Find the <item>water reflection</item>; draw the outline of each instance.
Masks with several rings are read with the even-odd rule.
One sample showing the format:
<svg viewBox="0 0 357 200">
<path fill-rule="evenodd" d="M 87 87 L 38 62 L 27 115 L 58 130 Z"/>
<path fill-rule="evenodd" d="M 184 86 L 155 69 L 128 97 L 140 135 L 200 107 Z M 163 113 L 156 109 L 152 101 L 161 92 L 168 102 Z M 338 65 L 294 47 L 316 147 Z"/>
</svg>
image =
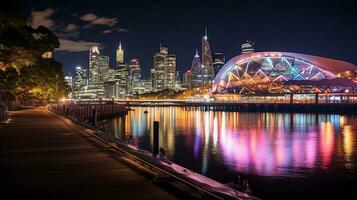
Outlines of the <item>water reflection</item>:
<svg viewBox="0 0 357 200">
<path fill-rule="evenodd" d="M 243 173 L 271 176 L 305 176 L 312 171 L 327 169 L 333 165 L 340 165 L 352 171 L 356 170 L 356 160 L 353 156 L 356 150 L 356 137 L 355 126 L 357 118 L 337 115 L 299 114 L 267 113 L 247 113 L 188 110 L 179 107 L 149 108 L 136 108 L 125 117 L 112 120 L 105 123 L 106 128 L 120 138 L 132 135 L 137 138 L 141 147 L 150 150 L 152 145 L 152 123 L 155 119 L 160 122 L 160 146 L 166 149 L 168 153 L 168 157 L 176 162 L 185 164 L 204 174 L 218 164 L 222 164 L 228 169 Z"/>
</svg>

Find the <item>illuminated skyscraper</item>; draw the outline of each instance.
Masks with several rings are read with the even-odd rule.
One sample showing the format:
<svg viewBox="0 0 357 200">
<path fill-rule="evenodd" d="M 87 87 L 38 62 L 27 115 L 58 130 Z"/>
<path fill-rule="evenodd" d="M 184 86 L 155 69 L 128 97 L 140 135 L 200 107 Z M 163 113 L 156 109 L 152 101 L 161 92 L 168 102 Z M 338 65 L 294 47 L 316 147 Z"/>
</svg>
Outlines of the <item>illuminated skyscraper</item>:
<svg viewBox="0 0 357 200">
<path fill-rule="evenodd" d="M 111 68 L 109 68 L 107 74 L 107 80 L 110 81 L 115 81 L 115 69 Z"/>
<path fill-rule="evenodd" d="M 103 84 L 104 82 L 108 81 L 108 77 L 109 63 L 109 57 L 104 55 L 99 55 L 99 68 L 98 73 L 99 71 L 98 76 L 98 82 L 99 84 Z"/>
<path fill-rule="evenodd" d="M 164 87 L 167 88 L 171 89 L 175 89 L 176 79 L 176 56 L 171 54 L 165 57 L 164 77 Z"/>
<path fill-rule="evenodd" d="M 124 63 L 124 49 L 123 51 L 121 43 L 120 41 L 118 49 L 116 51 L 116 60 L 118 64 L 123 63 Z"/>
<path fill-rule="evenodd" d="M 86 85 L 87 74 L 87 70 L 80 67 L 76 67 L 75 75 L 74 80 L 74 85 L 73 85 L 75 90 L 77 90 Z"/>
<path fill-rule="evenodd" d="M 207 27 L 205 30 L 205 34 L 202 38 L 202 88 L 209 89 L 211 89 L 212 83 L 214 79 L 214 71 L 213 67 L 212 56 L 209 43 L 208 40 L 207 31 Z"/>
<path fill-rule="evenodd" d="M 241 52 L 242 54 L 246 53 L 250 53 L 255 51 L 255 43 L 251 41 L 249 41 L 247 40 L 246 42 L 242 44 L 241 48 Z"/>
<path fill-rule="evenodd" d="M 202 69 L 203 67 L 201 63 L 200 56 L 199 57 L 198 52 L 196 48 L 196 52 L 192 62 L 191 71 L 192 75 L 191 76 L 191 86 L 194 87 L 202 87 Z"/>
<path fill-rule="evenodd" d="M 168 54 L 168 48 L 164 47 L 160 45 L 160 52 L 156 53 L 154 56 L 154 67 L 151 71 L 152 83 L 153 88 L 155 91 L 159 91 L 164 89 L 167 88 L 174 89 L 175 87 L 176 65 L 176 56 L 172 54 Z"/>
<path fill-rule="evenodd" d="M 80 91 L 76 93 L 76 98 L 87 99 L 101 99 L 106 98 L 106 96 L 104 84 L 107 80 L 107 75 L 109 67 L 109 58 L 108 56 L 100 55 L 99 47 L 98 46 L 94 46 L 90 48 L 89 53 L 89 84 L 79 90 Z"/>
<path fill-rule="evenodd" d="M 94 46 L 90 48 L 89 53 L 89 84 L 98 84 L 99 82 L 99 58 L 100 54 L 98 46 Z"/>
<path fill-rule="evenodd" d="M 71 76 L 66 76 L 64 77 L 65 81 L 69 87 L 71 91 L 73 88 L 73 77 Z"/>
<path fill-rule="evenodd" d="M 141 89 L 141 71 L 140 64 L 138 59 L 132 59 L 130 60 L 129 69 L 129 79 L 130 81 L 129 86 L 129 90 L 131 94 L 139 94 Z"/>
<path fill-rule="evenodd" d="M 151 79 L 147 80 L 148 79 L 142 79 L 141 82 L 141 86 L 143 89 L 144 90 L 143 93 L 148 93 L 152 91 L 152 81 Z"/>
<path fill-rule="evenodd" d="M 87 70 L 80 67 L 76 67 L 75 75 L 74 77 L 73 84 L 74 98 L 76 98 L 76 94 L 87 84 Z"/>
<path fill-rule="evenodd" d="M 192 80 L 192 74 L 191 70 L 187 70 L 183 75 L 183 86 L 189 89 L 193 88 L 192 87 L 192 83 L 191 78 Z"/>
<path fill-rule="evenodd" d="M 129 91 L 128 92 L 130 82 L 129 79 L 129 69 L 127 64 L 125 63 L 124 62 L 124 50 L 122 47 L 122 45 L 120 41 L 118 49 L 116 51 L 116 66 L 114 69 L 114 75 L 116 83 L 116 90 L 117 90 L 116 94 L 118 94 L 117 98 L 124 98 L 127 93 L 128 95 Z"/>
<path fill-rule="evenodd" d="M 162 47 L 160 44 L 160 52 L 156 53 L 154 56 L 154 67 L 151 71 L 152 81 L 153 82 L 152 85 L 154 90 L 159 91 L 164 89 L 164 74 L 165 62 L 165 58 L 168 54 L 168 50 L 166 47 Z"/>
<path fill-rule="evenodd" d="M 215 75 L 217 74 L 224 64 L 225 62 L 225 58 L 223 54 L 224 53 L 217 52 L 215 54 L 214 52 L 213 62 L 213 66 Z"/>
<path fill-rule="evenodd" d="M 73 95 L 73 77 L 71 76 L 65 76 L 64 78 L 66 83 L 67 83 L 68 86 L 70 91 L 69 92 L 68 97 L 71 99 Z"/>
<path fill-rule="evenodd" d="M 116 94 L 117 94 L 116 98 L 125 98 L 126 93 L 127 95 L 128 89 L 127 91 L 128 87 L 127 84 L 129 83 L 128 78 L 128 69 L 127 64 L 123 63 L 119 63 L 115 69 L 114 67 L 114 79 L 116 82 L 116 90 L 117 90 Z"/>
</svg>

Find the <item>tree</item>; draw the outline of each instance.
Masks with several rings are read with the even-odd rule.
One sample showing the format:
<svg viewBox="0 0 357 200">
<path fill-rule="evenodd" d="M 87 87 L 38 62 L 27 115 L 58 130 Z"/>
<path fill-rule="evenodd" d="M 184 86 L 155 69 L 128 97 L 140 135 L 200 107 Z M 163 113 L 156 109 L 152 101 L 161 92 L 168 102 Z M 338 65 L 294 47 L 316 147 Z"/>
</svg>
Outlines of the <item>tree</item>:
<svg viewBox="0 0 357 200">
<path fill-rule="evenodd" d="M 21 103 L 24 98 L 36 98 L 57 100 L 68 93 L 68 88 L 64 80 L 63 65 L 52 58 L 43 58 L 42 55 L 46 52 L 52 51 L 59 46 L 58 38 L 48 28 L 41 26 L 35 29 L 26 24 L 26 18 L 21 9 L 16 5 L 10 1 L 4 3 L 0 9 L 0 93 L 8 92 L 14 95 L 17 103 Z"/>
</svg>

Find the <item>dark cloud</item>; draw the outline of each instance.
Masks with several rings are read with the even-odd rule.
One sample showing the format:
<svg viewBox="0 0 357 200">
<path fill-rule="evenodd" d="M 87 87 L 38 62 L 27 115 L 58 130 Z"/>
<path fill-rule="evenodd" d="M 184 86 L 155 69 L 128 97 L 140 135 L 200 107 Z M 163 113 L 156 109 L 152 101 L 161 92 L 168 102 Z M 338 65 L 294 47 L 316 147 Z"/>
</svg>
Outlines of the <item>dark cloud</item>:
<svg viewBox="0 0 357 200">
<path fill-rule="evenodd" d="M 121 32 L 128 32 L 128 30 L 124 28 L 120 27 L 118 27 L 118 19 L 116 18 L 100 17 L 97 15 L 93 13 L 87 13 L 87 14 L 80 16 L 79 19 L 83 21 L 88 22 L 83 28 L 86 29 L 91 27 L 95 25 L 107 26 L 108 27 L 113 27 L 113 29 L 103 30 L 102 33 L 106 34 L 114 31 Z"/>
<path fill-rule="evenodd" d="M 79 41 L 70 40 L 64 39 L 60 39 L 60 48 L 56 49 L 56 51 L 76 52 L 78 52 L 88 51 L 88 49 L 92 46 L 100 46 L 100 44 L 95 42 Z"/>
<path fill-rule="evenodd" d="M 66 27 L 65 31 L 68 32 L 74 32 L 79 31 L 77 30 L 81 27 L 79 25 L 73 24 L 68 24 Z"/>
<path fill-rule="evenodd" d="M 60 21 L 54 21 L 51 17 L 57 12 L 51 8 L 47 8 L 47 9 L 40 11 L 31 10 L 31 16 L 30 25 L 35 28 L 41 25 L 46 27 L 52 30 L 57 36 L 59 39 L 60 47 L 54 51 L 80 52 L 86 51 L 92 46 L 96 45 L 100 45 L 99 43 L 80 40 L 78 41 L 72 39 L 79 37 L 80 31 L 79 33 L 80 26 L 72 23 L 66 24 Z M 90 15 L 86 15 L 82 18 L 88 20 L 93 19 L 97 21 L 92 23 L 114 24 L 113 20 L 103 19 L 96 16 Z M 116 19 L 115 22 L 116 24 Z"/>
<path fill-rule="evenodd" d="M 32 10 L 31 13 L 31 20 L 30 25 L 34 28 L 36 28 L 41 25 L 46 27 L 50 29 L 55 26 L 55 22 L 51 19 L 50 18 L 55 12 L 56 11 L 50 8 L 48 8 L 42 11 L 38 11 Z"/>
</svg>

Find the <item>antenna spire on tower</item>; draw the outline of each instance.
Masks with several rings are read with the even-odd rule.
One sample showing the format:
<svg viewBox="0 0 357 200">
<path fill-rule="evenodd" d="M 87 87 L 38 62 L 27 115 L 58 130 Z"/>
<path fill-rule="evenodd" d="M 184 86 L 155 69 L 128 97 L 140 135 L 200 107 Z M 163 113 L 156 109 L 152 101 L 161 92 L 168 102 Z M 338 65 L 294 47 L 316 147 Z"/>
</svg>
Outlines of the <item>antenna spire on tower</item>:
<svg viewBox="0 0 357 200">
<path fill-rule="evenodd" d="M 208 37 L 207 34 L 207 27 L 205 27 L 205 33 L 204 38 L 206 41 Z"/>
</svg>

